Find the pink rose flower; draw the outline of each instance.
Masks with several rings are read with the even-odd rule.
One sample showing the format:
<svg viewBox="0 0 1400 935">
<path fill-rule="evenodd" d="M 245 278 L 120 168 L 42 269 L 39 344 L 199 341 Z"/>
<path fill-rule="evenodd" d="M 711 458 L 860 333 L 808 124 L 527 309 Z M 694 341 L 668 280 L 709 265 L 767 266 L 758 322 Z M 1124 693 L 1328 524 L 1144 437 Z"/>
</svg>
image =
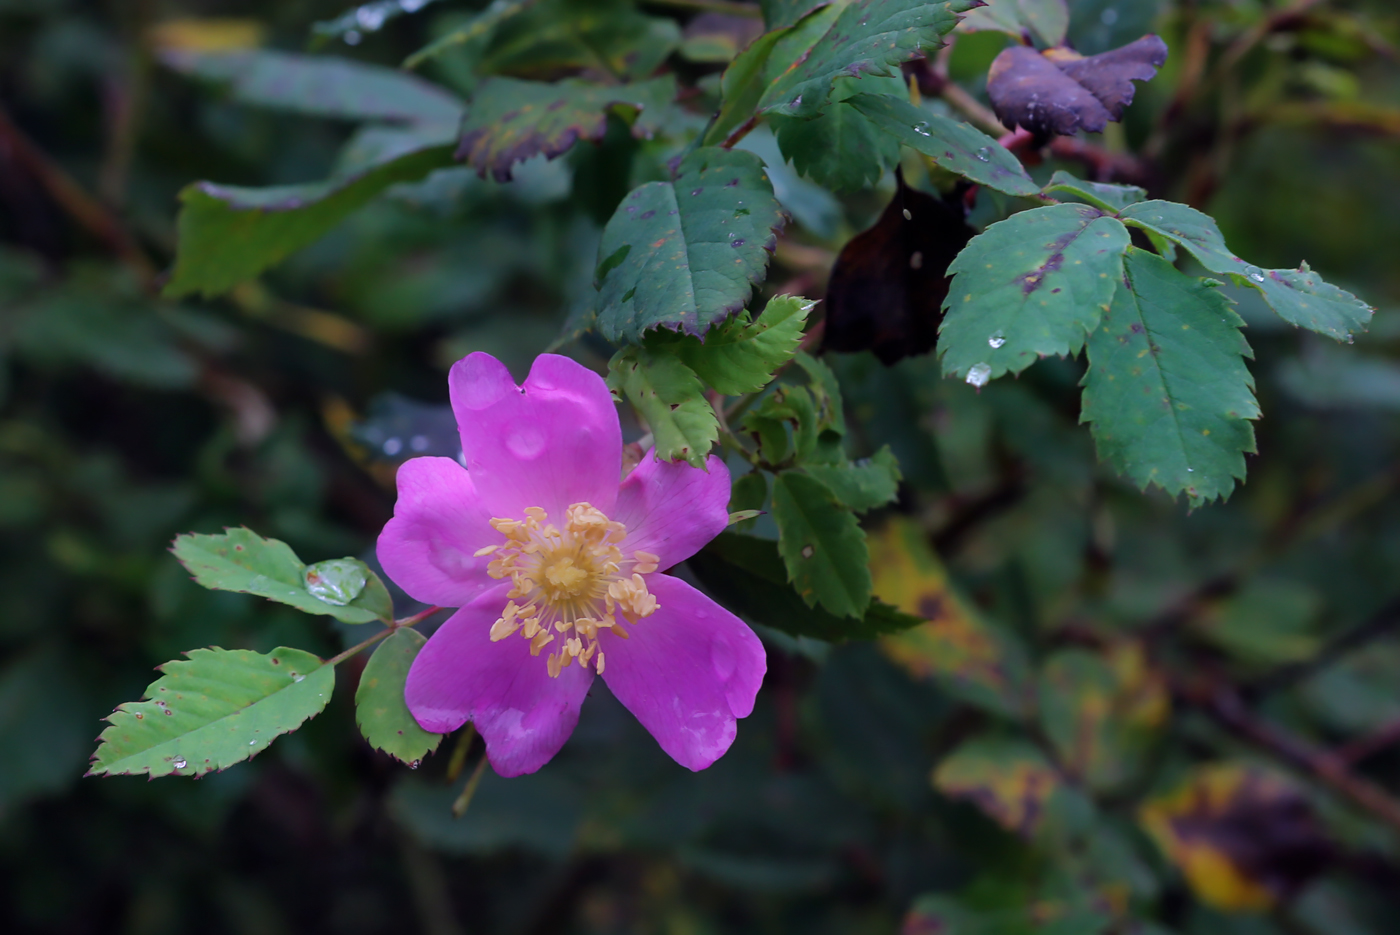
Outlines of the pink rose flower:
<svg viewBox="0 0 1400 935">
<path fill-rule="evenodd" d="M 388 575 L 416 600 L 460 608 L 426 643 L 410 670 L 404 697 L 416 720 L 428 731 L 448 733 L 471 720 L 485 741 L 490 764 L 503 777 L 533 772 L 552 759 L 572 732 L 595 672 L 676 761 L 694 771 L 708 767 L 730 747 L 738 719 L 750 714 L 767 665 L 761 642 L 747 625 L 688 584 L 662 572 L 694 554 L 727 526 L 730 476 L 721 459 L 709 457 L 706 471 L 648 456 L 622 481 L 620 424 L 612 398 L 602 378 L 564 356 L 538 356 L 524 385 L 517 386 L 502 363 L 485 353 L 473 353 L 453 366 L 448 383 L 468 467 L 442 457 L 416 457 L 399 468 L 396 511 L 378 540 L 378 555 Z"/>
</svg>

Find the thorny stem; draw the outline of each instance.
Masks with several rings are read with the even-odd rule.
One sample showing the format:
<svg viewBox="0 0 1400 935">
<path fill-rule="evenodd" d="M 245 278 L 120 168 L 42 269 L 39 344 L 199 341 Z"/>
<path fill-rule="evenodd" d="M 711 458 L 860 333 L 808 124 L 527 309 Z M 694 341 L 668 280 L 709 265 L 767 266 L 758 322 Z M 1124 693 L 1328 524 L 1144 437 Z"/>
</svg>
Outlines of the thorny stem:
<svg viewBox="0 0 1400 935">
<path fill-rule="evenodd" d="M 391 635 L 398 630 L 407 627 L 412 627 L 445 608 L 433 606 L 425 610 L 413 615 L 395 621 L 389 626 L 363 641 L 347 649 L 326 661 L 323 665 L 334 666 Z"/>
</svg>

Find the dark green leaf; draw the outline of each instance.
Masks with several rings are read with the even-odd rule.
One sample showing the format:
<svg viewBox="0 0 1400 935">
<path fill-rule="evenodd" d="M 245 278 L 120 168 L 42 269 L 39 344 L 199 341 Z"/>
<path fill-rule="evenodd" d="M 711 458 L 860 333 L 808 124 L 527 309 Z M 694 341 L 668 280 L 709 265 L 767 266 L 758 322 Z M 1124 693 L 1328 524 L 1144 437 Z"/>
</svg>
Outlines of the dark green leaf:
<svg viewBox="0 0 1400 935">
<path fill-rule="evenodd" d="M 1124 225 L 1093 207 L 1067 204 L 1030 210 L 993 225 L 969 244 L 949 268 L 955 274 L 937 347 L 944 374 L 962 376 L 978 386 L 1002 374 L 1020 372 L 1043 356 L 1076 354 L 1109 305 L 1122 278 L 1123 253 L 1130 241 Z"/>
<path fill-rule="evenodd" d="M 756 320 L 750 321 L 747 313 L 742 311 L 730 319 L 715 326 L 700 339 L 690 335 L 680 335 L 664 330 L 652 331 L 648 337 L 648 346 L 667 347 L 711 387 L 723 394 L 734 395 L 761 391 L 772 379 L 774 372 L 793 358 L 800 344 L 807 316 L 816 303 L 803 297 L 783 295 L 772 298 Z"/>
<path fill-rule="evenodd" d="M 584 70 L 599 72 L 621 81 L 650 77 L 680 43 L 680 29 L 674 19 L 644 15 L 631 0 L 540 0 L 521 15 L 501 24 L 477 64 L 479 72 L 547 80 Z"/>
<path fill-rule="evenodd" d="M 835 191 L 857 191 L 872 187 L 899 158 L 899 144 L 860 110 L 843 102 L 861 92 L 871 91 L 889 83 L 897 91 L 903 88 L 898 78 L 867 78 L 863 79 L 839 78 L 834 82 L 829 102 L 822 112 L 808 119 L 774 116 L 770 119 L 783 155 L 800 172 L 820 184 Z"/>
<path fill-rule="evenodd" d="M 1084 181 L 1064 171 L 1056 171 L 1049 182 L 1042 190 L 1047 195 L 1067 193 L 1105 211 L 1117 212 L 1131 204 L 1140 203 L 1146 199 L 1146 191 L 1140 187 Z"/>
<path fill-rule="evenodd" d="M 724 71 L 721 80 L 722 101 L 720 109 L 703 137 L 704 145 L 716 145 L 724 142 L 728 136 L 747 124 L 754 115 L 759 100 L 773 77 L 769 71 L 769 63 L 778 44 L 787 34 L 787 29 L 774 29 L 757 39 L 736 57 Z"/>
<path fill-rule="evenodd" d="M 1245 358 L 1252 355 L 1239 329 L 1243 324 L 1224 296 L 1207 282 L 1182 274 L 1158 256 L 1133 248 L 1127 252 L 1124 287 L 1118 290 L 1110 310 L 1088 340 L 1089 367 L 1085 377 L 1081 420 L 1090 422 L 1102 458 L 1142 488 L 1155 483 L 1171 494 L 1185 491 L 1194 505 L 1230 495 L 1236 479 L 1245 477 L 1244 452 L 1255 451 L 1251 420 L 1260 416 Z"/>
<path fill-rule="evenodd" d="M 664 460 L 684 459 L 697 468 L 702 467 L 711 448 L 718 437 L 718 420 L 698 377 L 669 349 L 654 350 L 637 346 L 623 348 L 610 362 L 608 382 L 615 392 L 622 392 L 646 421 L 653 434 L 657 455 Z"/>
<path fill-rule="evenodd" d="M 636 189 L 623 201 L 605 228 L 599 252 L 599 330 L 610 342 L 639 341 L 645 330 L 661 325 L 699 335 L 746 304 L 754 282 L 763 275 L 783 217 L 759 158 L 748 152 L 705 147 L 692 152 L 681 164 L 674 182 L 651 182 Z"/>
<path fill-rule="evenodd" d="M 340 604 L 318 597 L 308 589 L 307 574 L 318 567 L 307 568 L 287 545 L 279 540 L 262 538 L 246 528 L 235 528 L 218 535 L 186 534 L 176 539 L 171 550 L 199 584 L 207 588 L 252 594 L 290 605 L 309 613 L 330 615 L 343 622 L 355 624 L 392 619 L 392 603 L 382 581 L 356 559 L 344 559 L 336 562 L 353 563 L 364 571 L 366 582 L 349 603 Z"/>
<path fill-rule="evenodd" d="M 752 621 L 797 636 L 804 636 L 835 642 L 850 639 L 868 639 L 916 626 L 923 621 L 874 599 L 858 620 L 836 616 L 819 607 L 808 606 L 788 584 L 786 569 L 775 542 L 735 532 L 724 532 L 687 562 L 703 586 L 727 607 Z"/>
<path fill-rule="evenodd" d="M 1019 160 L 996 141 L 964 122 L 919 108 L 902 98 L 889 95 L 861 94 L 849 98 L 849 104 L 868 116 L 872 122 L 903 144 L 927 156 L 943 168 L 1000 191 L 1015 195 L 1032 195 L 1040 190 L 1026 173 Z"/>
<path fill-rule="evenodd" d="M 179 242 L 175 268 L 163 294 L 175 298 L 197 292 L 208 298 L 224 293 L 241 282 L 252 279 L 293 252 L 312 243 L 395 182 L 417 181 L 435 170 L 452 164 L 452 146 L 439 145 L 409 153 L 358 175 L 321 183 L 258 189 L 222 186 L 204 182 L 187 186 L 181 193 L 182 208 L 178 222 Z"/>
<path fill-rule="evenodd" d="M 366 664 L 355 695 L 356 721 L 363 735 L 370 745 L 414 767 L 429 753 L 436 749 L 444 735 L 423 731 L 409 710 L 403 697 L 409 669 L 427 638 L 410 627 L 404 627 L 397 630 L 378 646 Z"/>
<path fill-rule="evenodd" d="M 267 748 L 277 736 L 292 731 L 325 708 L 335 687 L 334 669 L 309 652 L 282 647 L 264 655 L 247 650 L 199 649 L 188 652 L 188 659 L 168 662 L 159 668 L 165 674 L 146 689 L 146 701 L 124 703 L 107 719 L 111 724 L 101 733 L 89 775 L 146 774 L 153 778 L 171 774 L 199 776 L 243 761 Z"/>
<path fill-rule="evenodd" d="M 830 0 L 759 0 L 764 20 L 769 30 L 778 30 L 794 25 L 809 13 L 830 3 Z"/>
<path fill-rule="evenodd" d="M 987 5 L 967 13 L 959 27 L 963 33 L 989 30 L 1005 32 L 1019 40 L 1029 35 L 1041 47 L 1059 46 L 1064 39 L 1069 23 L 1069 11 L 1065 0 L 988 0 Z"/>
<path fill-rule="evenodd" d="M 898 484 L 902 478 L 897 460 L 886 445 L 871 458 L 844 464 L 806 464 L 802 469 L 830 489 L 838 501 L 851 510 L 863 512 L 882 506 L 894 500 L 898 493 Z"/>
<path fill-rule="evenodd" d="M 469 22 L 449 32 L 406 58 L 402 64 L 404 69 L 412 69 L 450 49 L 489 38 L 501 23 L 532 6 L 536 0 L 492 0 L 491 4 L 471 18 Z"/>
<path fill-rule="evenodd" d="M 58 790 L 72 782 L 81 771 L 84 752 L 90 739 L 91 710 L 71 661 L 50 646 L 13 655 L 0 670 L 0 743 L 5 751 L 4 769 L 0 769 L 0 811 L 14 815 L 14 807 L 35 796 Z"/>
<path fill-rule="evenodd" d="M 783 471 L 775 477 L 773 493 L 773 514 L 780 533 L 779 548 L 793 586 L 809 607 L 819 605 L 837 616 L 862 618 L 871 600 L 871 581 L 865 537 L 853 514 L 839 503 L 831 490 L 815 478 L 792 471 Z"/>
<path fill-rule="evenodd" d="M 357 41 L 361 34 L 376 32 L 386 24 L 402 15 L 423 9 L 436 0 L 375 0 L 352 8 L 334 19 L 314 23 L 311 28 L 313 38 L 312 48 L 320 48 L 333 39 Z"/>
<path fill-rule="evenodd" d="M 768 85 L 757 106 L 758 111 L 797 117 L 813 117 L 825 106 L 835 78 L 865 74 L 888 76 L 899 74 L 896 66 L 942 47 L 944 36 L 957 24 L 959 14 L 975 5 L 975 0 L 947 0 L 938 4 L 919 0 L 855 0 L 840 10 L 826 29 L 779 59 L 786 69 Z M 821 13 L 811 19 L 821 20 Z"/>
<path fill-rule="evenodd" d="M 200 78 L 227 84 L 233 97 L 245 103 L 263 107 L 285 109 L 318 116 L 355 120 L 379 120 L 432 123 L 453 123 L 461 117 L 462 103 L 456 97 L 434 84 L 396 70 L 333 57 L 300 55 L 273 51 L 258 50 L 214 53 L 165 52 L 162 59 L 171 67 Z"/>
<path fill-rule="evenodd" d="M 524 81 L 508 78 L 487 79 L 478 87 L 463 125 L 457 156 L 476 168 L 483 177 L 489 171 L 497 181 L 510 180 L 512 164 L 542 153 L 551 159 L 567 151 L 579 140 L 597 142 L 604 137 L 608 109 L 622 105 L 641 112 L 633 127 L 633 135 L 647 138 L 655 131 L 657 119 L 677 94 L 674 77 L 668 76 L 631 85 L 603 86 L 573 78 L 554 83 Z"/>
<path fill-rule="evenodd" d="M 1356 333 L 1365 331 L 1373 313 L 1372 308 L 1354 296 L 1323 281 L 1304 264 L 1297 270 L 1267 270 L 1248 264 L 1229 250 L 1214 219 L 1190 207 L 1166 201 L 1150 201 L 1126 207 L 1119 215 L 1125 223 L 1169 239 L 1187 250 L 1209 270 L 1231 276 L 1235 282 L 1256 289 L 1277 314 L 1290 323 L 1346 342 Z"/>
</svg>

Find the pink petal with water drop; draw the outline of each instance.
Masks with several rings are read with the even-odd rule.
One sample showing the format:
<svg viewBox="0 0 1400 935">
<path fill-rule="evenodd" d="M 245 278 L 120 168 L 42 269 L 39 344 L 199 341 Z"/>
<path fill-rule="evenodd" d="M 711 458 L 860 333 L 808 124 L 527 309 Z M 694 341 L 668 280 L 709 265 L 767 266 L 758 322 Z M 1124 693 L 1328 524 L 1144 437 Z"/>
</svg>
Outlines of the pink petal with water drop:
<svg viewBox="0 0 1400 935">
<path fill-rule="evenodd" d="M 729 469 L 718 457 L 709 456 L 705 471 L 682 462 L 666 462 L 655 458 L 654 450 L 648 453 L 621 485 L 612 518 L 626 525 L 628 532 L 622 547 L 625 555 L 640 550 L 660 556 L 659 567 L 663 570 L 687 559 L 727 527 L 731 482 Z"/>
</svg>

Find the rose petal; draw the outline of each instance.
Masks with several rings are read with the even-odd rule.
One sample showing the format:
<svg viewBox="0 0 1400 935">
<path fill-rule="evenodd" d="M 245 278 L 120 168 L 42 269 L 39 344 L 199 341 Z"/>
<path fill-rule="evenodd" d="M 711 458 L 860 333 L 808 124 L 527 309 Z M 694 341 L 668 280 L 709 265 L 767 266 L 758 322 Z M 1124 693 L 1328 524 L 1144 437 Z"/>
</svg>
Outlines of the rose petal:
<svg viewBox="0 0 1400 935">
<path fill-rule="evenodd" d="M 731 482 L 730 473 L 723 461 L 713 455 L 708 458 L 705 471 L 681 462 L 665 462 L 656 458 L 653 449 L 621 484 L 615 509 L 610 516 L 627 527 L 628 533 L 622 547 L 625 554 L 640 550 L 660 556 L 659 567 L 663 570 L 687 559 L 727 527 Z"/>
<path fill-rule="evenodd" d="M 440 457 L 418 457 L 405 462 L 397 472 L 398 497 L 393 516 L 378 537 L 377 554 L 388 576 L 416 600 L 455 608 L 470 602 L 481 589 L 498 584 L 485 573 L 490 557 L 477 557 L 473 554 L 481 547 L 502 541 L 502 536 L 488 525 L 489 517 L 466 470 L 453 459 Z"/>
<path fill-rule="evenodd" d="M 468 467 L 482 499 L 492 516 L 519 518 L 527 507 L 543 507 L 557 523 L 571 503 L 586 502 L 609 514 L 615 504 L 621 461 L 621 434 L 615 404 L 602 378 L 568 358 L 547 354 L 538 356 L 523 387 L 517 387 L 501 362 L 479 351 L 457 362 L 450 371 L 450 392 Z"/>
<path fill-rule="evenodd" d="M 625 640 L 605 631 L 600 635 L 600 649 L 605 655 L 603 677 L 614 694 L 679 764 L 696 771 L 708 767 L 729 748 L 736 734 L 736 719 L 750 714 L 766 669 L 766 657 L 759 639 L 745 623 L 684 582 L 669 575 L 653 574 L 645 579 L 660 607 L 654 614 L 627 628 L 630 639 Z"/>
<path fill-rule="evenodd" d="M 564 744 L 577 724 L 580 707 L 592 681 L 593 671 L 575 664 L 565 668 L 558 678 L 549 677 L 546 667 L 547 648 L 538 657 L 530 655 L 529 642 L 517 633 L 493 644 L 488 631 L 507 602 L 508 583 L 486 592 L 451 617 L 424 645 L 408 673 L 404 698 L 412 714 L 425 730 L 446 734 L 471 719 L 485 741 L 488 759 L 498 775 L 509 777 L 534 772 L 550 760 Z"/>
</svg>

